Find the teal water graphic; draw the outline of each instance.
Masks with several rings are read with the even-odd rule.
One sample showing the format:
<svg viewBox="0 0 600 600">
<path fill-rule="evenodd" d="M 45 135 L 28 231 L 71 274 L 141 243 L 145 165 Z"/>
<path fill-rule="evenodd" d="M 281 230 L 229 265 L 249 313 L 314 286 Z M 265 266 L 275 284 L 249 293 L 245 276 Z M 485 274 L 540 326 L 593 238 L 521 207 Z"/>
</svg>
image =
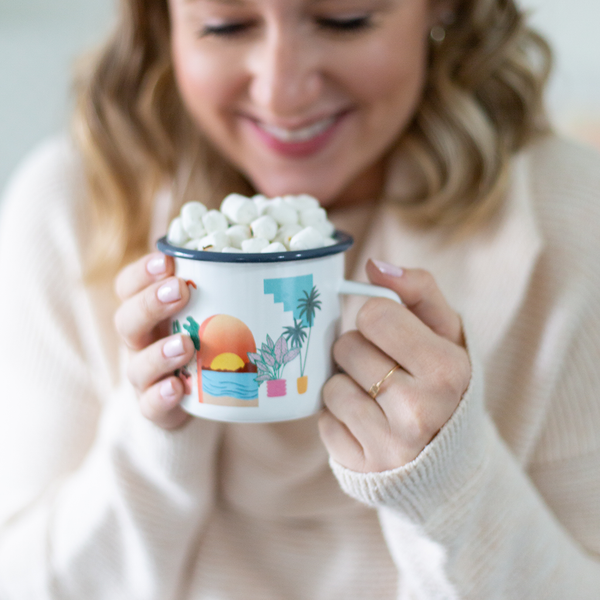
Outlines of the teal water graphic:
<svg viewBox="0 0 600 600">
<path fill-rule="evenodd" d="M 241 400 L 256 400 L 258 397 L 258 384 L 255 380 L 257 373 L 212 371 L 208 370 L 202 370 L 202 387 L 203 391 L 215 397 L 229 396 Z"/>
</svg>

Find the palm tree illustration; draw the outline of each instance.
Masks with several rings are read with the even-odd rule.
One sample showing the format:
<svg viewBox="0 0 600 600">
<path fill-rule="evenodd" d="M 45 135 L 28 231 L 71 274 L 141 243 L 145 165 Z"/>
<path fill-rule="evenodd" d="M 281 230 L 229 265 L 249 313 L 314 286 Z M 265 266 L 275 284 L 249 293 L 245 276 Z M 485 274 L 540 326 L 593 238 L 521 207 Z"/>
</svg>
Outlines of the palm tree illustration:
<svg viewBox="0 0 600 600">
<path fill-rule="evenodd" d="M 304 364 L 301 363 L 301 373 L 303 374 L 305 369 L 312 328 L 314 321 L 316 310 L 321 310 L 321 301 L 318 299 L 320 295 L 315 285 L 313 286 L 309 295 L 306 291 L 303 291 L 304 297 L 300 298 L 298 302 L 297 309 L 300 310 L 299 316 L 305 318 L 309 326 L 309 330 L 304 357 Z"/>
<path fill-rule="evenodd" d="M 306 329 L 303 325 L 302 319 L 298 320 L 294 319 L 294 326 L 289 326 L 284 328 L 284 335 L 287 342 L 289 342 L 291 349 L 298 348 L 300 353 L 300 361 L 301 377 L 304 375 L 301 350 L 304 342 L 307 336 Z"/>
</svg>

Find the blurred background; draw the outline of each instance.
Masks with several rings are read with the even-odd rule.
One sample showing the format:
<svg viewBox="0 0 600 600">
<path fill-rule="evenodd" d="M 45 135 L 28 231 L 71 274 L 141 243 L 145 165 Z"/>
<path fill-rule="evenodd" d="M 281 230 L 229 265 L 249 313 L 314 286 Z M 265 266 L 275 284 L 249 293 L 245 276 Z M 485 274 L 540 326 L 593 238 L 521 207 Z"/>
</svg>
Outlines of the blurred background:
<svg viewBox="0 0 600 600">
<path fill-rule="evenodd" d="M 0 0 L 0 193 L 18 162 L 39 140 L 67 128 L 70 109 L 70 81 L 74 61 L 82 51 L 99 43 L 114 20 L 115 0 Z M 548 96 L 550 109 L 558 129 L 600 149 L 600 4 L 600 0 L 520 0 L 522 6 L 530 11 L 532 23 L 549 38 L 555 50 L 556 66 Z"/>
</svg>

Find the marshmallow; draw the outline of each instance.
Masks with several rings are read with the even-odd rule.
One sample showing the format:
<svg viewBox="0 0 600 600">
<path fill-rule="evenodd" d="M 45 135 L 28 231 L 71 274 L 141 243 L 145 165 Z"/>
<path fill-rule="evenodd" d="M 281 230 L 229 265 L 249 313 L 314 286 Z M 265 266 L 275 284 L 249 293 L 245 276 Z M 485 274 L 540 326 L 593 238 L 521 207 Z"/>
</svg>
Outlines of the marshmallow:
<svg viewBox="0 0 600 600">
<path fill-rule="evenodd" d="M 291 238 L 290 245 L 290 250 L 298 251 L 322 247 L 324 239 L 322 235 L 313 227 L 306 227 Z"/>
<path fill-rule="evenodd" d="M 281 226 L 274 240 L 280 242 L 289 248 L 289 244 L 292 237 L 303 229 L 301 225 L 297 224 Z"/>
<path fill-rule="evenodd" d="M 183 205 L 181 209 L 180 215 L 184 229 L 190 238 L 197 239 L 203 237 L 206 233 L 202 220 L 203 216 L 207 213 L 207 208 L 199 202 L 192 201 Z"/>
<path fill-rule="evenodd" d="M 317 223 L 327 220 L 327 214 L 324 208 L 311 208 L 301 211 L 299 218 L 299 223 L 305 227 L 311 226 Z"/>
<path fill-rule="evenodd" d="M 320 208 L 319 202 L 317 199 L 307 194 L 301 194 L 299 195 L 287 195 L 283 197 L 283 201 L 299 212 L 309 209 L 316 208 Z"/>
<path fill-rule="evenodd" d="M 261 194 L 257 194 L 251 198 L 237 194 L 229 194 L 221 204 L 221 211 L 208 209 L 200 202 L 188 202 L 182 206 L 180 216 L 172 220 L 166 237 L 172 245 L 192 250 L 206 250 L 220 252 L 279 252 L 303 250 L 336 244 L 332 236 L 335 232 L 335 227 L 327 218 L 327 212 L 319 207 L 318 200 L 308 194 L 290 195 L 270 199 Z"/>
<path fill-rule="evenodd" d="M 222 213 L 234 224 L 242 224 L 246 225 L 250 223 L 258 217 L 258 210 L 256 205 L 251 199 L 239 194 L 229 194 L 223 201 L 220 208 Z"/>
<path fill-rule="evenodd" d="M 241 248 L 243 252 L 252 253 L 259 253 L 265 248 L 269 245 L 269 241 L 264 238 L 257 237 L 242 241 Z"/>
<path fill-rule="evenodd" d="M 274 218 L 268 215 L 264 215 L 254 220 L 250 225 L 251 230 L 254 237 L 261 237 L 271 241 L 274 239 L 278 231 L 278 225 Z"/>
<path fill-rule="evenodd" d="M 270 216 L 280 225 L 286 225 L 298 223 L 298 212 L 290 205 L 284 202 L 282 198 L 275 198 L 266 209 L 265 213 Z"/>
<path fill-rule="evenodd" d="M 196 239 L 194 239 L 189 241 L 184 244 L 184 248 L 191 250 L 200 250 L 202 249 L 199 245 L 200 240 Z"/>
<path fill-rule="evenodd" d="M 330 221 L 326 220 L 324 221 L 320 221 L 310 225 L 319 231 L 323 237 L 327 238 L 332 236 L 335 231 L 335 226 Z"/>
<path fill-rule="evenodd" d="M 202 221 L 207 234 L 209 234 L 220 231 L 225 232 L 228 228 L 228 223 L 226 218 L 224 214 L 217 210 L 210 210 L 202 217 Z"/>
<path fill-rule="evenodd" d="M 222 231 L 216 231 L 209 234 L 200 240 L 198 244 L 200 249 L 215 252 L 220 252 L 226 247 L 230 246 L 229 239 L 226 233 Z"/>
<path fill-rule="evenodd" d="M 285 252 L 289 250 L 281 243 L 279 242 L 274 242 L 265 247 L 262 251 L 261 249 L 261 253 L 278 252 Z"/>
<path fill-rule="evenodd" d="M 252 200 L 255 204 L 258 212 L 258 216 L 263 216 L 265 213 L 267 207 L 271 204 L 271 200 L 262 194 L 258 194 L 254 196 L 253 195 Z"/>
<path fill-rule="evenodd" d="M 250 228 L 246 225 L 233 225 L 227 229 L 226 233 L 229 239 L 229 246 L 237 248 L 241 248 L 241 242 L 251 237 L 251 232 Z"/>
<path fill-rule="evenodd" d="M 176 217 L 171 223 L 169 227 L 167 238 L 169 243 L 175 246 L 182 246 L 189 240 L 189 236 L 183 227 L 182 221 L 180 217 Z"/>
</svg>

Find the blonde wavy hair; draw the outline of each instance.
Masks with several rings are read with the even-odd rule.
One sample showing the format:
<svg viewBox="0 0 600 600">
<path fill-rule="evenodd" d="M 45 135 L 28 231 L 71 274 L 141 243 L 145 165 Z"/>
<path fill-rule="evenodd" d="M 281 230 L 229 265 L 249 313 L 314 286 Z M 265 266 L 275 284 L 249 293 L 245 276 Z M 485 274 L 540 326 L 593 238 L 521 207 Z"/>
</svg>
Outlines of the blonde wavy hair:
<svg viewBox="0 0 600 600">
<path fill-rule="evenodd" d="M 74 137 L 83 157 L 92 214 L 97 225 L 87 260 L 89 281 L 115 274 L 120 267 L 146 252 L 156 194 L 166 181 L 173 185 L 175 212 L 186 200 L 195 199 L 214 207 L 227 192 L 254 193 L 249 183 L 220 157 L 188 116 L 177 91 L 170 55 L 170 22 L 167 0 L 121 0 L 119 23 L 105 45 L 82 70 L 76 82 L 77 101 L 74 122 Z M 525 17 L 512 0 L 458 0 L 454 21 L 447 29 L 444 41 L 431 45 L 428 76 L 422 100 L 413 120 L 396 145 L 419 175 L 419 186 L 407 197 L 395 198 L 404 207 L 407 218 L 424 227 L 439 226 L 464 229 L 477 226 L 500 205 L 505 190 L 511 155 L 549 129 L 543 109 L 543 92 L 551 64 L 551 53 L 545 40 L 525 24 Z"/>
</svg>

